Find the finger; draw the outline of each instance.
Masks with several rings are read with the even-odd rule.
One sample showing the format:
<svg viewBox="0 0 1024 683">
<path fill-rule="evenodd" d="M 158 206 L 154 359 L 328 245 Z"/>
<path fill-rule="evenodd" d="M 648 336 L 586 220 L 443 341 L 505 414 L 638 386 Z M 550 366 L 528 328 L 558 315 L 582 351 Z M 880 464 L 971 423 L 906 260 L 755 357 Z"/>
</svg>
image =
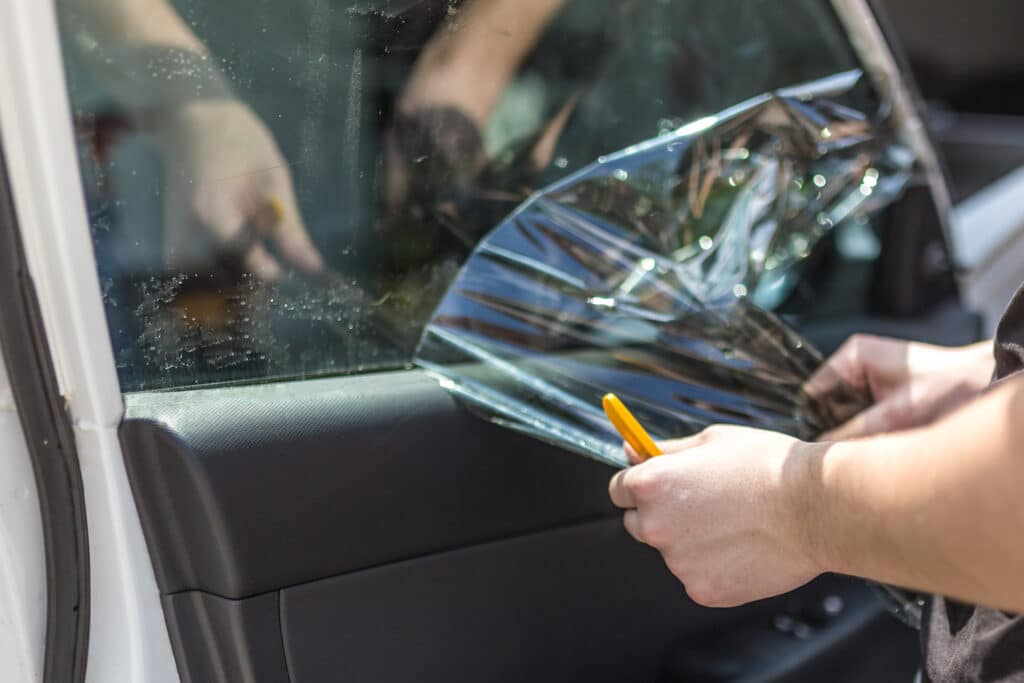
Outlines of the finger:
<svg viewBox="0 0 1024 683">
<path fill-rule="evenodd" d="M 642 543 L 646 543 L 641 532 L 640 514 L 638 510 L 633 509 L 626 510 L 623 516 L 623 525 L 626 530 L 634 540 Z"/>
<path fill-rule="evenodd" d="M 609 487 L 609 494 L 612 501 L 617 507 L 625 509 L 637 508 L 637 503 L 636 498 L 627 486 L 626 478 L 631 470 L 624 470 L 617 473 L 610 482 Z"/>
<path fill-rule="evenodd" d="M 554 156 L 557 145 L 561 138 L 565 128 L 572 116 L 581 97 L 582 89 L 573 93 L 562 108 L 551 120 L 546 126 L 540 137 L 536 142 L 531 154 L 531 160 L 536 170 L 543 170 L 547 168 Z"/>
<path fill-rule="evenodd" d="M 275 242 L 281 254 L 288 262 L 301 270 L 312 273 L 323 271 L 324 263 L 322 257 L 309 236 L 298 208 L 293 193 L 289 190 L 276 203 L 281 214 L 280 223 L 274 234 Z"/>
<path fill-rule="evenodd" d="M 261 280 L 269 282 L 274 282 L 280 279 L 283 275 L 283 270 L 276 260 L 262 244 L 255 244 L 249 249 L 244 258 L 244 262 L 247 270 Z"/>
<path fill-rule="evenodd" d="M 637 465 L 642 463 L 643 459 L 636 451 L 628 442 L 624 442 L 623 445 L 625 451 L 629 462 L 633 465 Z"/>
<path fill-rule="evenodd" d="M 811 377 L 804 385 L 804 389 L 811 397 L 827 395 L 842 383 L 867 391 L 869 387 L 867 365 L 870 356 L 884 340 L 868 335 L 854 335 L 847 340 Z"/>
<path fill-rule="evenodd" d="M 822 400 L 836 392 L 842 386 L 855 386 L 853 381 L 844 378 L 843 374 L 829 360 L 819 367 L 804 384 L 802 389 L 811 399 Z"/>
<path fill-rule="evenodd" d="M 813 399 L 823 401 L 845 387 L 851 387 L 856 390 L 867 393 L 870 391 L 867 369 L 863 362 L 861 349 L 857 345 L 861 342 L 847 342 L 839 351 L 818 368 L 804 384 L 802 390 Z"/>
<path fill-rule="evenodd" d="M 860 413 L 839 427 L 824 433 L 818 437 L 817 441 L 840 441 L 880 434 L 911 427 L 911 424 L 900 424 L 898 404 L 903 399 L 897 395 L 890 399 L 875 405 Z"/>
<path fill-rule="evenodd" d="M 197 212 L 194 201 L 184 199 L 186 192 L 176 180 L 170 183 L 165 200 L 164 215 L 164 237 L 163 244 L 165 265 L 172 270 L 179 271 L 208 267 L 220 243 L 219 237 L 208 229 L 209 222 Z M 232 219 L 237 223 L 237 216 Z"/>
</svg>

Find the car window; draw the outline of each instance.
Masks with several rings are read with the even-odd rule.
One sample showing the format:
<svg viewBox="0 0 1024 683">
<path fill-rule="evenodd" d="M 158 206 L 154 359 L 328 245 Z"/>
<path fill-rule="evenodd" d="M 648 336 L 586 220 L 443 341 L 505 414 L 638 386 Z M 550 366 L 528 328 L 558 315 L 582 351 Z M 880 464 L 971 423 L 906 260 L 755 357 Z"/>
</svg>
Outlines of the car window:
<svg viewBox="0 0 1024 683">
<path fill-rule="evenodd" d="M 408 366 L 424 327 L 476 244 L 531 195 L 610 154 L 672 131 L 764 92 L 856 69 L 859 65 L 827 0 L 327 0 L 59 0 L 64 53 L 85 194 L 119 376 L 126 391 L 364 372 Z M 873 257 L 872 234 L 864 231 L 843 237 L 853 251 Z"/>
</svg>

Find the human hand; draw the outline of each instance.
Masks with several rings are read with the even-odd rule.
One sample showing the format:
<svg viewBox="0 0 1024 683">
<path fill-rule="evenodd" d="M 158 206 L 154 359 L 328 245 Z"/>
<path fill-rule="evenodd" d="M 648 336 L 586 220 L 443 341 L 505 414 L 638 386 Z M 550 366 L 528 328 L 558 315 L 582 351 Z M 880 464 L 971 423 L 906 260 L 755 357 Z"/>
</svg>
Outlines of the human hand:
<svg viewBox="0 0 1024 683">
<path fill-rule="evenodd" d="M 806 492 L 814 488 L 802 484 L 810 480 L 824 444 L 808 444 L 781 434 L 748 428 L 715 426 L 689 438 L 659 444 L 665 454 L 618 473 L 610 483 L 610 497 L 617 506 L 626 510 L 623 524 L 634 538 L 659 550 L 670 571 L 683 583 L 692 600 L 708 607 L 730 607 L 788 592 L 810 581 L 825 570 L 811 547 L 807 524 L 813 517 L 813 505 L 806 500 Z"/>
<path fill-rule="evenodd" d="M 927 424 L 976 395 L 988 385 L 995 365 L 990 342 L 964 347 L 942 347 L 865 335 L 856 335 L 843 345 L 807 383 L 806 390 L 811 395 L 827 393 L 829 385 L 838 379 L 871 395 L 874 405 L 854 417 L 845 424 L 820 436 L 821 441 L 835 441 L 909 429 Z"/>
<path fill-rule="evenodd" d="M 307 232 L 298 209 L 288 166 L 267 128 L 244 103 L 233 99 L 195 100 L 160 114 L 155 119 L 154 134 L 163 153 L 166 179 L 165 217 L 165 252 L 169 267 L 185 270 L 209 263 L 220 253 L 239 249 L 246 269 L 262 279 L 275 280 L 281 277 L 287 265 L 308 272 L 319 272 L 323 266 L 323 261 Z M 253 228 L 272 241 L 285 264 L 281 263 L 262 241 L 249 234 Z M 268 205 L 275 208 L 270 220 L 266 219 Z"/>
</svg>

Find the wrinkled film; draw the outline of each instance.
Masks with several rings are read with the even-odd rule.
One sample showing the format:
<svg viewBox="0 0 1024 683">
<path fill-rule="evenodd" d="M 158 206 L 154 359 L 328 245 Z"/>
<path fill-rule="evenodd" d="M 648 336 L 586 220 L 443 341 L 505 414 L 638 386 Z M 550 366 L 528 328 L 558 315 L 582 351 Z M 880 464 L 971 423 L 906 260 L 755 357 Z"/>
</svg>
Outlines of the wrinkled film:
<svg viewBox="0 0 1024 683">
<path fill-rule="evenodd" d="M 761 96 L 609 156 L 539 192 L 505 219 L 479 244 L 437 308 L 420 341 L 415 360 L 479 412 L 498 423 L 615 466 L 626 466 L 620 438 L 604 417 L 599 398 L 607 392 L 617 393 L 656 439 L 688 435 L 716 422 L 770 428 L 808 439 L 864 408 L 868 399 L 833 378 L 816 377 L 823 359 L 811 344 L 771 312 L 789 295 L 817 244 L 844 221 L 871 217 L 899 197 L 917 169 L 917 160 L 882 106 L 876 111 L 859 111 L 851 94 L 862 84 L 863 73 L 854 71 Z"/>
</svg>

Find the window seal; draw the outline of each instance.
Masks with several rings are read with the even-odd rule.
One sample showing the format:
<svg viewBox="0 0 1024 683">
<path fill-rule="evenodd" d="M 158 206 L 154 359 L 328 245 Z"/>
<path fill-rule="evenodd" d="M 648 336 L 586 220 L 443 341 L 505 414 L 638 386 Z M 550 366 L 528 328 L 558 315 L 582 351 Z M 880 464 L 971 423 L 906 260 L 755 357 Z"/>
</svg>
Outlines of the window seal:
<svg viewBox="0 0 1024 683">
<path fill-rule="evenodd" d="M 18 224 L 5 157 L 0 148 L 0 346 L 7 369 L 14 401 L 27 444 L 37 487 L 43 531 L 47 594 L 43 683 L 80 683 L 85 680 L 89 632 L 89 549 L 83 481 L 68 408 L 60 393 L 33 281 L 29 273 Z"/>
</svg>

